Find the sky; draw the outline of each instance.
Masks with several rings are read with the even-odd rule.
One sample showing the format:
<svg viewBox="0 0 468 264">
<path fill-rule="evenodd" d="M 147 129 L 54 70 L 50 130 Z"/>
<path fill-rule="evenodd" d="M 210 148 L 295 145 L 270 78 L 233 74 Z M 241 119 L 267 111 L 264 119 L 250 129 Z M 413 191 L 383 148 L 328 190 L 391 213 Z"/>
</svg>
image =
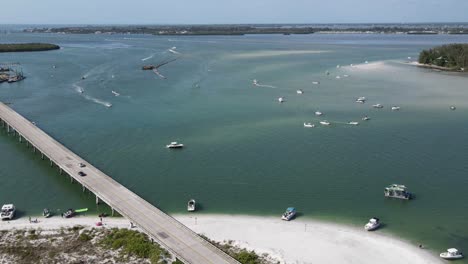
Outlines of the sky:
<svg viewBox="0 0 468 264">
<path fill-rule="evenodd" d="M 1 0 L 0 24 L 234 24 L 257 23 L 400 23 L 423 22 L 468 22 L 468 0 L 228 0 L 124 0 Z"/>
</svg>

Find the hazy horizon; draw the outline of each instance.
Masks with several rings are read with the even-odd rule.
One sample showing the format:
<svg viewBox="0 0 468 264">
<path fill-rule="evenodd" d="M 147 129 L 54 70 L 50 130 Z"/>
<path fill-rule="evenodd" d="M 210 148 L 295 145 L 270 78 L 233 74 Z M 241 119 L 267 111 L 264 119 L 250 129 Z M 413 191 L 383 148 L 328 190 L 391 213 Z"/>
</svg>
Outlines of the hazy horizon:
<svg viewBox="0 0 468 264">
<path fill-rule="evenodd" d="M 221 4 L 214 0 L 204 0 L 186 3 L 180 0 L 169 2 L 142 0 L 136 4 L 132 2 L 118 2 L 107 0 L 96 1 L 86 0 L 78 2 L 67 2 L 55 0 L 46 0 L 39 2 L 31 0 L 18 0 L 2 3 L 2 8 L 9 12 L 3 12 L 0 18 L 0 24 L 75 24 L 79 25 L 96 24 L 115 25 L 119 24 L 138 25 L 223 24 L 322 24 L 415 23 L 459 23 L 468 22 L 468 17 L 465 12 L 468 8 L 468 1 L 460 0 L 447 0 L 443 2 L 434 0 L 388 0 L 384 2 L 378 2 L 370 0 L 351 1 L 345 0 L 337 0 L 324 2 L 301 0 L 292 0 L 287 3 L 279 0 L 258 0 L 229 2 Z"/>
</svg>

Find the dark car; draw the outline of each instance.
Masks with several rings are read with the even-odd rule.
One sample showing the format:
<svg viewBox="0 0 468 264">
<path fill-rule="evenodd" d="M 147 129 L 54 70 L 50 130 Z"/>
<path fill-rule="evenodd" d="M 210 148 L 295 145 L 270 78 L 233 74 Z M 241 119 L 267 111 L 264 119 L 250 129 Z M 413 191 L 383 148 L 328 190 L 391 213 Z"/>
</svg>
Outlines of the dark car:
<svg viewBox="0 0 468 264">
<path fill-rule="evenodd" d="M 78 174 L 80 176 L 86 176 L 87 174 L 82 171 L 79 171 Z"/>
</svg>

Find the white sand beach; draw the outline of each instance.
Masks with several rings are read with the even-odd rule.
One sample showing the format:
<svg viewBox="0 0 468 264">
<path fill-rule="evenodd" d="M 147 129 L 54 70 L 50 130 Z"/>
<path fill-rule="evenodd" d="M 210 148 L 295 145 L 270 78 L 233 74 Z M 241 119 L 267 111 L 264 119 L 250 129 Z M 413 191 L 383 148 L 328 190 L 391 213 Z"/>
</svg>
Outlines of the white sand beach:
<svg viewBox="0 0 468 264">
<path fill-rule="evenodd" d="M 367 232 L 363 229 L 308 219 L 298 219 L 288 222 L 282 221 L 277 217 L 242 216 L 234 215 L 215 215 L 183 214 L 174 217 L 196 232 L 202 234 L 216 241 L 222 241 L 233 240 L 235 244 L 261 254 L 265 252 L 282 263 L 357 263 L 362 264 L 409 263 L 414 264 L 443 263 L 435 254 L 426 249 L 421 249 L 409 243 L 384 234 L 379 231 Z M 39 223 L 30 223 L 27 217 L 7 222 L 0 222 L 0 230 L 28 228 L 54 229 L 76 225 L 93 226 L 99 221 L 98 217 L 85 216 L 68 219 L 53 217 L 48 219 L 38 218 Z M 123 218 L 107 218 L 103 219 L 104 227 L 109 228 L 113 227 L 126 228 L 130 226 L 129 221 Z"/>
</svg>

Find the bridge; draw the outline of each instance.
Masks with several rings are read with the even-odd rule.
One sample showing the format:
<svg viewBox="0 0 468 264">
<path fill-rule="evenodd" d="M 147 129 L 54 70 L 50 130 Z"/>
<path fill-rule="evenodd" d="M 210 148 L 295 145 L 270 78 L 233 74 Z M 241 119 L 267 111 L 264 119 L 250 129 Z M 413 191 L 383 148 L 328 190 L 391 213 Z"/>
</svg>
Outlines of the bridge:
<svg viewBox="0 0 468 264">
<path fill-rule="evenodd" d="M 0 122 L 2 127 L 6 129 L 8 134 L 16 135 L 19 141 L 23 142 L 35 152 L 40 153 L 42 159 L 48 159 L 51 166 L 57 166 L 61 174 L 65 174 L 83 186 L 83 190 L 88 190 L 96 196 L 96 203 L 103 201 L 112 208 L 112 212 L 117 212 L 134 224 L 150 237 L 173 254 L 184 263 L 197 264 L 216 264 L 239 263 L 219 249 L 201 237 L 189 228 L 143 199 L 95 167 L 51 137 L 34 124 L 0 101 Z M 85 172 L 86 176 L 79 176 L 80 171 Z M 86 167 L 80 167 L 81 162 Z"/>
</svg>

